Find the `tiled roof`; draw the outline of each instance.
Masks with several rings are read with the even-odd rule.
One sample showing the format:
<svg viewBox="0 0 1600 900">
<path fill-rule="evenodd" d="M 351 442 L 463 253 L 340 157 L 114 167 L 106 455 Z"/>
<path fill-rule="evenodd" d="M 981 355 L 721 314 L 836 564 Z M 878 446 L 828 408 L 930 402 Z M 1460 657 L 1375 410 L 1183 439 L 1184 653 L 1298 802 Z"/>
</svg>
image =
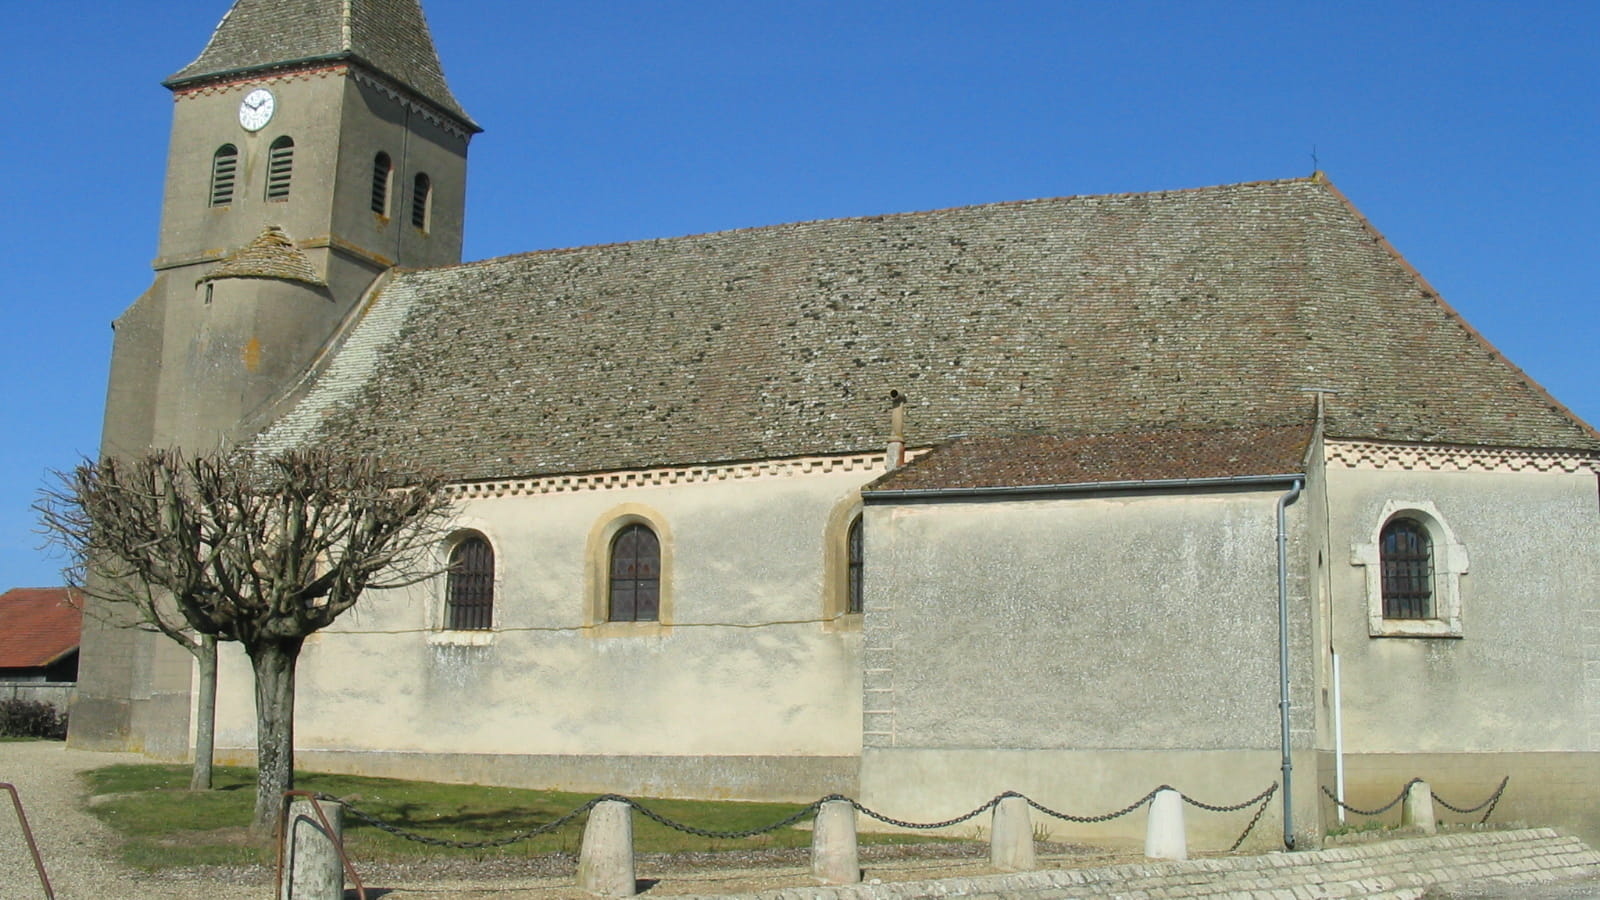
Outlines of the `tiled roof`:
<svg viewBox="0 0 1600 900">
<path fill-rule="evenodd" d="M 470 125 L 471 121 L 452 94 L 444 76 L 437 52 L 418 0 L 238 0 L 220 22 L 200 57 L 167 80 L 169 87 L 257 69 L 269 69 L 309 59 L 354 58 L 410 88 L 424 98 Z"/>
<path fill-rule="evenodd" d="M 68 588 L 15 588 L 0 595 L 0 669 L 43 668 L 56 662 L 79 646 L 82 617 L 81 610 L 68 603 L 70 595 Z"/>
<path fill-rule="evenodd" d="M 318 286 L 326 285 L 305 255 L 279 226 L 268 226 L 259 236 L 208 273 L 201 281 L 207 281 L 228 278 L 270 278 L 296 281 Z"/>
<path fill-rule="evenodd" d="M 909 445 L 932 446 L 959 435 L 1239 429 L 1306 420 L 1314 404 L 1306 388 L 1328 388 L 1327 433 L 1340 437 L 1597 451 L 1600 439 L 1473 332 L 1323 178 L 1169 192 L 1051 199 L 877 217 L 802 223 L 705 235 L 536 253 L 397 275 L 379 294 L 346 343 L 363 357 L 330 382 L 331 368 L 263 439 L 265 446 L 309 439 L 352 451 L 393 454 L 461 480 L 863 451 L 885 446 L 890 389 L 905 393 Z"/>
<path fill-rule="evenodd" d="M 1310 423 L 1294 425 L 1218 431 L 1139 431 L 1087 436 L 1027 435 L 961 438 L 935 449 L 872 483 L 866 491 L 952 491 L 1164 481 L 1182 479 L 1218 479 L 1303 473 L 1304 459 L 1313 431 Z"/>
</svg>

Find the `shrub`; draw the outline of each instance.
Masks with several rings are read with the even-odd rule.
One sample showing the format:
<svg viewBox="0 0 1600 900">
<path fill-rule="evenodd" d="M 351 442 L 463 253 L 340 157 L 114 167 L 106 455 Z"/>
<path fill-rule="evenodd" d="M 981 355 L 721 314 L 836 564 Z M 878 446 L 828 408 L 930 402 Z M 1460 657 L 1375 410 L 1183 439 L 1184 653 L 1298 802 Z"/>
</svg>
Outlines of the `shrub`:
<svg viewBox="0 0 1600 900">
<path fill-rule="evenodd" d="M 64 740 L 66 736 L 68 717 L 49 703 L 19 699 L 0 700 L 0 737 L 26 737 Z"/>
</svg>

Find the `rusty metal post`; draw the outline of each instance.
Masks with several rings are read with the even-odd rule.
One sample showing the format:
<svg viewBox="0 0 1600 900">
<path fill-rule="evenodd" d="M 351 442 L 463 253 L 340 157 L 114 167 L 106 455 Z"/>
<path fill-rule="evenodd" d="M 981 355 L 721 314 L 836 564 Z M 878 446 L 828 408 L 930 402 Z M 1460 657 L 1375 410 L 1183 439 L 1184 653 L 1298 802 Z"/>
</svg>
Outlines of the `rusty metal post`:
<svg viewBox="0 0 1600 900">
<path fill-rule="evenodd" d="M 10 793 L 21 830 L 31 855 L 46 900 L 54 900 L 54 895 L 36 843 L 31 831 L 19 794 L 15 786 L 9 783 L 0 783 L 0 788 Z"/>
</svg>

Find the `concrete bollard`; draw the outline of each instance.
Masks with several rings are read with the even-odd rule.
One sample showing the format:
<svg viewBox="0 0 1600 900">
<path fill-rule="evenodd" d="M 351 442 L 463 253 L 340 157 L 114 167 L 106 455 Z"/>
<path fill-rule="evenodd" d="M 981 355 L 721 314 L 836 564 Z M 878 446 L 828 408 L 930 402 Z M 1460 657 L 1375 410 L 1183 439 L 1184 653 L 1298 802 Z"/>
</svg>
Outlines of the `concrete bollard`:
<svg viewBox="0 0 1600 900">
<path fill-rule="evenodd" d="M 310 799 L 296 797 L 291 801 L 283 838 L 285 845 L 283 850 L 284 870 L 279 900 L 342 900 L 344 893 L 344 872 L 339 852 L 342 836 L 342 804 L 330 801 L 319 804 L 331 830 L 324 825 Z"/>
<path fill-rule="evenodd" d="M 859 864 L 855 808 L 848 800 L 828 800 L 821 805 L 814 821 L 812 848 L 812 873 L 821 883 L 842 885 L 860 883 L 861 871 Z"/>
<path fill-rule="evenodd" d="M 1427 782 L 1417 781 L 1408 786 L 1403 804 L 1401 823 L 1403 827 L 1414 827 L 1426 834 L 1432 834 L 1437 832 L 1436 820 L 1431 789 Z"/>
<path fill-rule="evenodd" d="M 1145 857 L 1153 859 L 1184 860 L 1188 859 L 1184 815 L 1184 800 L 1180 793 L 1169 788 L 1159 791 L 1151 802 L 1148 815 L 1145 848 Z"/>
<path fill-rule="evenodd" d="M 1003 797 L 993 809 L 991 829 L 991 866 L 1002 871 L 1029 871 L 1036 867 L 1035 852 L 1029 807 L 1025 797 Z"/>
<path fill-rule="evenodd" d="M 599 803 L 590 811 L 582 840 L 577 877 L 578 887 L 586 892 L 609 897 L 627 897 L 637 894 L 632 828 L 631 805 L 622 801 L 606 800 Z"/>
</svg>

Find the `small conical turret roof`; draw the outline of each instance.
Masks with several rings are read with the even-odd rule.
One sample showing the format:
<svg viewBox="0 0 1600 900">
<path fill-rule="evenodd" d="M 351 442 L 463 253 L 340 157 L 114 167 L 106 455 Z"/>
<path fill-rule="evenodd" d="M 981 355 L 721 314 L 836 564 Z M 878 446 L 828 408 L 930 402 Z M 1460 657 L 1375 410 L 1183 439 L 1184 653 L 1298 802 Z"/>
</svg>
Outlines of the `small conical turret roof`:
<svg viewBox="0 0 1600 900">
<path fill-rule="evenodd" d="M 399 82 L 476 130 L 475 125 L 456 100 L 448 86 L 419 0 L 238 0 L 222 19 L 199 58 L 164 82 L 171 88 L 209 79 L 315 61 L 344 59 L 357 61 Z"/>
<path fill-rule="evenodd" d="M 319 276 L 307 257 L 278 225 L 269 225 L 256 239 L 226 259 L 222 264 L 202 278 L 201 282 L 232 278 L 261 278 L 296 281 L 318 287 L 326 286 L 326 282 Z"/>
</svg>

